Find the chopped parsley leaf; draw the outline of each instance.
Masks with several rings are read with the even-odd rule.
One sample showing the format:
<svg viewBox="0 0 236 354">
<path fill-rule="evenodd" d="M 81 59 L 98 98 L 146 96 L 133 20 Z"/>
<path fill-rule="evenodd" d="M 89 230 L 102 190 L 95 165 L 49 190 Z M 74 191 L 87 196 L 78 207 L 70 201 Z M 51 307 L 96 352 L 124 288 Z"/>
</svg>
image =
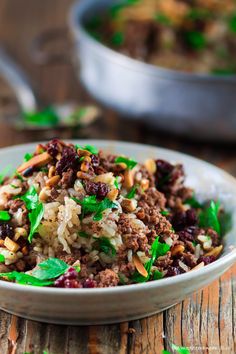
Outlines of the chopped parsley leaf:
<svg viewBox="0 0 236 354">
<path fill-rule="evenodd" d="M 17 283 L 24 285 L 43 286 L 47 286 L 53 284 L 53 281 L 49 280 L 41 280 L 35 277 L 28 274 L 22 273 L 23 272 L 11 271 L 13 272 L 5 273 L 0 273 L 0 277 L 5 277 L 10 280 L 14 281 Z"/>
<path fill-rule="evenodd" d="M 162 214 L 160 215 L 167 216 L 171 213 L 167 210 L 163 210 L 159 212 Z"/>
<path fill-rule="evenodd" d="M 83 238 L 88 238 L 89 236 L 86 232 L 82 231 L 80 231 L 79 230 L 78 235 Z"/>
<path fill-rule="evenodd" d="M 116 164 L 123 163 L 127 166 L 127 169 L 132 170 L 137 164 L 137 162 L 132 159 L 127 158 L 122 156 L 118 157 L 115 160 L 115 162 Z"/>
<path fill-rule="evenodd" d="M 54 126 L 58 124 L 59 122 L 59 118 L 57 114 L 53 108 L 49 106 L 44 109 L 40 111 L 32 112 L 22 112 L 23 120 L 24 118 L 25 123 L 29 125 L 40 126 Z"/>
<path fill-rule="evenodd" d="M 171 19 L 169 18 L 164 14 L 160 13 L 156 13 L 154 16 L 154 20 L 160 24 L 168 26 L 172 24 Z"/>
<path fill-rule="evenodd" d="M 11 187 L 15 189 L 16 189 L 18 188 L 19 187 L 13 184 L 10 184 Z"/>
<path fill-rule="evenodd" d="M 26 153 L 24 156 L 24 162 L 26 162 L 30 160 L 33 156 L 33 154 L 31 153 Z"/>
<path fill-rule="evenodd" d="M 32 273 L 37 279 L 43 280 L 47 280 L 56 278 L 63 274 L 67 271 L 69 267 L 68 264 L 61 260 L 57 258 L 49 258 L 44 261 L 38 264 L 39 268 L 34 270 Z"/>
<path fill-rule="evenodd" d="M 194 195 L 192 197 L 185 200 L 184 204 L 187 204 L 196 209 L 204 207 L 202 206 L 203 205 L 199 203 Z"/>
<path fill-rule="evenodd" d="M 0 262 L 3 263 L 5 262 L 5 258 L 4 255 L 0 254 Z"/>
<path fill-rule="evenodd" d="M 99 249 L 106 254 L 111 256 L 115 256 L 116 254 L 116 250 L 114 246 L 113 246 L 108 238 L 105 237 L 101 237 L 97 239 L 97 240 L 99 244 Z"/>
<path fill-rule="evenodd" d="M 112 35 L 111 39 L 111 43 L 115 46 L 117 46 L 117 47 L 122 45 L 123 44 L 125 39 L 124 34 L 123 32 L 119 31 L 117 32 L 116 32 Z"/>
<path fill-rule="evenodd" d="M 118 178 L 116 175 L 114 182 L 114 186 L 117 188 L 115 189 L 119 189 Z"/>
<path fill-rule="evenodd" d="M 131 199 L 134 198 L 135 195 L 138 187 L 137 185 L 136 185 L 132 187 L 131 190 L 127 193 L 126 197 L 127 199 Z"/>
<path fill-rule="evenodd" d="M 199 226 L 201 227 L 208 228 L 208 227 L 213 229 L 214 230 L 219 234 L 221 233 L 221 229 L 219 220 L 218 215 L 220 206 L 219 202 L 215 202 L 212 200 L 208 206 L 204 208 L 203 209 L 199 215 Z"/>
<path fill-rule="evenodd" d="M 91 213 L 95 213 L 94 217 L 93 218 L 94 221 L 98 221 L 102 219 L 102 212 L 107 209 L 110 208 L 118 208 L 117 204 L 113 202 L 107 198 L 105 198 L 101 201 L 98 201 L 94 195 L 93 196 L 89 196 L 84 198 L 83 200 L 79 200 L 76 198 L 71 198 L 74 200 L 79 204 L 80 204 L 82 208 L 83 215 L 82 217 L 86 214 Z"/>
<path fill-rule="evenodd" d="M 18 179 L 22 182 L 24 182 L 24 178 L 16 171 L 15 170 L 14 174 L 16 177 Z"/>
<path fill-rule="evenodd" d="M 206 39 L 203 33 L 196 31 L 189 31 L 185 33 L 185 40 L 187 44 L 190 47 L 194 50 L 198 51 L 203 49 L 205 48 L 207 44 Z"/>
<path fill-rule="evenodd" d="M 154 241 L 151 247 L 150 253 L 151 257 L 149 260 L 144 266 L 148 273 L 148 276 L 146 277 L 143 276 L 138 273 L 137 272 L 133 274 L 132 280 L 139 283 L 148 281 L 151 275 L 151 269 L 154 263 L 157 258 L 164 255 L 169 251 L 170 247 L 170 246 L 164 243 L 160 243 L 159 240 L 159 235 Z M 154 280 L 161 279 L 159 274 L 161 272 L 157 273 L 156 274 L 157 279 Z M 154 271 L 154 273 L 153 276 L 155 273 Z"/>
<path fill-rule="evenodd" d="M 7 212 L 9 211 L 0 211 L 0 220 L 7 221 L 11 219 L 11 217 L 9 213 Z"/>
<path fill-rule="evenodd" d="M 26 207 L 30 212 L 28 216 L 29 216 L 30 224 L 31 224 L 30 233 L 28 237 L 28 241 L 31 242 L 34 234 L 37 230 L 43 217 L 44 212 L 44 208 L 43 203 L 40 203 L 39 201 L 37 192 L 33 185 L 31 186 L 27 192 L 22 196 L 19 198 L 25 202 Z"/>
</svg>

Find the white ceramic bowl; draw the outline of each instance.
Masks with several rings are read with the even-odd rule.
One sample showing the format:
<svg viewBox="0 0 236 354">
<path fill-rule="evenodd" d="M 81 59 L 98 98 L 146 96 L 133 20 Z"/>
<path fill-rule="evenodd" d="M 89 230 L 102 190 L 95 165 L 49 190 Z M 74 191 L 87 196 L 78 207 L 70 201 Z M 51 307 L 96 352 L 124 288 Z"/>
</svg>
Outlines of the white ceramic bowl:
<svg viewBox="0 0 236 354">
<path fill-rule="evenodd" d="M 61 289 L 26 286 L 0 281 L 0 303 L 2 309 L 20 316 L 35 320 L 53 323 L 83 325 L 113 323 L 136 319 L 151 315 L 172 306 L 199 289 L 204 287 L 224 273 L 236 260 L 236 180 L 225 172 L 205 162 L 183 154 L 169 150 L 143 145 L 119 142 L 99 141 L 88 140 L 85 142 L 113 153 L 124 154 L 131 156 L 141 162 L 148 157 L 162 158 L 172 162 L 180 162 L 184 165 L 187 176 L 186 183 L 197 191 L 197 196 L 201 199 L 216 198 L 220 200 L 227 211 L 232 212 L 232 229 L 224 238 L 225 245 L 223 255 L 215 262 L 201 269 L 173 277 L 147 283 L 101 289 Z M 35 143 L 2 149 L 0 151 L 1 167 L 12 163 L 15 167 L 20 164 L 25 153 L 34 151 Z M 82 144 L 86 141 L 78 141 Z"/>
</svg>

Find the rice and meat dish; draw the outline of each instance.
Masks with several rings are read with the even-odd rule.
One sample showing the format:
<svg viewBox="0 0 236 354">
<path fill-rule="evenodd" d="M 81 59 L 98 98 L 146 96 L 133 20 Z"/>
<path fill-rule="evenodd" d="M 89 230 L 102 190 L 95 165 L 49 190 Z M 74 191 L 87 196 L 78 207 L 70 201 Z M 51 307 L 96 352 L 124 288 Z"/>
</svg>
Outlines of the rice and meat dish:
<svg viewBox="0 0 236 354">
<path fill-rule="evenodd" d="M 29 152 L 22 159 L 22 163 L 11 177 L 0 175 L 0 275 L 3 280 L 38 286 L 51 286 L 65 288 L 84 288 L 107 287 L 151 281 L 182 274 L 207 265 L 217 259 L 222 251 L 220 216 L 223 212 L 218 201 L 209 201 L 199 204 L 194 195 L 194 191 L 184 185 L 184 170 L 181 164 L 174 165 L 164 160 L 151 158 L 141 164 L 128 157 L 104 153 L 89 145 L 84 146 L 74 145 L 55 139 L 45 145 L 39 144 L 34 153 Z"/>
<path fill-rule="evenodd" d="M 111 6 L 109 10 L 102 14 L 97 14 L 87 21 L 87 29 L 92 36 L 108 46 L 130 57 L 162 67 L 188 72 L 220 74 L 236 74 L 236 62 L 235 58 L 236 48 L 236 4 L 234 0 L 137 0 L 122 0 L 117 4 Z"/>
</svg>

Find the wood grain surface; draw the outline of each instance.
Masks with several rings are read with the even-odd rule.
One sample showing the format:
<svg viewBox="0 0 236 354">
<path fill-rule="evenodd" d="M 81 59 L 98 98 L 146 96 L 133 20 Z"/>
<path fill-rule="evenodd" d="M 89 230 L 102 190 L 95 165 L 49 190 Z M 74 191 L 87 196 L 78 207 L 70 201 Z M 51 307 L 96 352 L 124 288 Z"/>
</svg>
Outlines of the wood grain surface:
<svg viewBox="0 0 236 354">
<path fill-rule="evenodd" d="M 126 354 L 148 354 L 161 353 L 164 348 L 171 352 L 171 344 L 189 347 L 191 353 L 217 353 L 232 354 L 236 353 L 236 308 L 235 304 L 236 288 L 236 265 L 217 281 L 174 307 L 160 314 L 145 319 L 113 325 L 84 327 L 51 325 L 31 321 L 15 317 L 0 311 L 0 354 L 17 353 L 30 353 L 41 354 L 45 351 L 51 354 L 74 353 L 107 354 L 113 353 Z M 73 67 L 70 60 L 41 65 L 36 65 L 32 60 L 29 49 L 33 38 L 43 31 L 65 27 L 67 12 L 72 0 L 52 0 L 48 1 L 28 0 L 0 0 L 0 42 L 8 51 L 25 69 L 32 79 L 38 94 L 45 102 L 62 102 L 68 100 L 87 102 L 91 100 L 76 80 Z M 180 137 L 174 137 L 159 131 L 154 131 L 143 124 L 125 120 L 108 110 L 104 109 L 102 118 L 92 126 L 82 131 L 76 129 L 56 130 L 41 132 L 17 131 L 11 128 L 10 123 L 1 117 L 0 124 L 0 147 L 14 144 L 41 140 L 56 136 L 63 138 L 76 138 L 81 137 L 118 139 L 152 144 L 179 150 L 193 155 L 211 162 L 226 170 L 236 176 L 236 154 L 235 146 L 231 145 L 212 144 L 205 142 L 194 142 L 189 139 Z M 0 101 L 13 101 L 11 92 L 5 84 L 0 83 Z"/>
</svg>

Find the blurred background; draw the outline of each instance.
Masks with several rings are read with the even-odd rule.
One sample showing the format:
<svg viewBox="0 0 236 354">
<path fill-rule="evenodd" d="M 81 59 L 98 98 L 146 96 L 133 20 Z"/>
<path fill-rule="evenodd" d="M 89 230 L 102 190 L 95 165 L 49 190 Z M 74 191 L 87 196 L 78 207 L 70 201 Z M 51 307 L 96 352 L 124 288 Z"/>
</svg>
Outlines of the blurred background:
<svg viewBox="0 0 236 354">
<path fill-rule="evenodd" d="M 30 0 L 0 0 L 0 147 L 16 144 L 49 139 L 56 136 L 62 138 L 79 138 L 112 139 L 137 142 L 156 145 L 182 151 L 210 161 L 234 174 L 236 170 L 234 140 L 234 126 L 236 107 L 233 100 L 236 88 L 234 73 L 220 70 L 223 77 L 208 78 L 198 93 L 199 100 L 205 98 L 206 94 L 201 95 L 202 90 L 208 90 L 210 96 L 212 86 L 220 89 L 219 95 L 231 92 L 231 100 L 224 103 L 221 113 L 217 115 L 217 122 L 205 116 L 207 108 L 210 114 L 215 114 L 213 108 L 219 100 L 216 96 L 211 96 L 204 107 L 198 113 L 199 125 L 193 114 L 194 124 L 188 122 L 189 112 L 196 112 L 196 107 L 201 106 L 196 100 L 190 111 L 178 111 L 179 106 L 184 107 L 191 98 L 177 97 L 176 92 L 180 91 L 178 82 L 191 83 L 193 90 L 200 85 L 197 81 L 178 76 L 184 71 L 182 64 L 177 68 L 170 64 L 166 66 L 179 72 L 173 77 L 164 72 L 148 72 L 149 82 L 141 81 L 140 85 L 136 85 L 133 77 L 126 83 L 122 81 L 113 81 L 113 88 L 111 74 L 105 71 L 102 64 L 106 67 L 105 57 L 101 57 L 98 72 L 90 72 L 90 77 L 96 78 L 96 90 L 102 94 L 109 78 L 111 82 L 108 92 L 119 98 L 119 93 L 126 90 L 126 94 L 130 84 L 133 88 L 132 100 L 137 107 L 144 108 L 138 103 L 147 101 L 150 107 L 150 101 L 156 111 L 155 118 L 153 112 L 142 113 L 133 112 L 130 104 L 130 116 L 127 107 L 121 110 L 111 96 L 109 104 L 96 93 L 88 94 L 94 90 L 85 71 L 87 65 L 87 69 L 97 61 L 96 56 L 101 49 L 96 45 L 92 47 L 97 39 L 113 49 L 115 54 L 119 51 L 127 55 L 127 61 L 122 62 L 129 72 L 135 67 L 137 60 L 143 63 L 138 68 L 139 73 L 145 72 L 145 62 L 152 62 L 152 70 L 158 70 L 159 61 L 131 53 L 127 49 L 120 33 L 125 32 L 124 23 L 116 21 L 115 26 L 111 23 L 107 27 L 102 26 L 103 38 L 94 38 L 94 33 L 90 35 L 91 44 L 85 42 L 89 32 L 78 39 L 79 28 L 68 28 L 68 18 L 71 7 L 75 2 L 71 0 L 34 1 Z M 172 32 L 179 31 L 179 22 L 175 23 L 175 17 L 170 26 L 169 15 L 172 19 L 172 12 L 177 7 L 170 7 L 168 15 L 162 10 L 158 18 L 158 31 L 172 27 Z M 20 97 L 19 90 L 26 90 L 23 100 L 30 104 L 35 104 L 34 100 L 27 91 L 28 82 L 36 95 L 38 115 L 17 103 L 16 96 Z M 91 27 L 91 20 L 97 19 L 98 7 L 93 8 L 94 2 L 107 5 L 108 1 L 99 0 L 93 1 L 81 1 L 92 5 L 85 12 L 85 19 Z M 22 85 L 12 73 L 15 62 L 27 76 L 26 86 L 22 89 Z M 207 75 L 205 67 L 195 68 L 195 62 L 198 62 L 199 51 L 196 57 L 192 49 L 191 55 L 193 66 L 183 75 L 191 75 L 191 71 L 198 70 L 201 76 Z M 133 37 L 128 39 L 133 43 L 147 34 L 147 28 L 133 27 Z M 155 1 L 138 10 L 142 14 L 141 21 L 150 21 L 150 12 L 147 7 L 151 5 L 151 14 L 155 9 Z M 197 18 L 198 28 L 191 28 L 197 24 L 186 23 L 189 32 L 200 32 L 206 26 L 196 13 L 192 17 Z M 163 92 L 171 92 L 172 96 L 164 103 L 166 107 L 173 105 L 174 112 L 163 110 L 163 105 L 159 104 L 163 99 Z M 77 57 L 82 49 L 83 86 L 78 78 L 80 70 Z M 152 90 L 152 101 L 146 100 L 144 91 L 137 87 L 142 87 L 146 90 Z M 218 132 L 222 131 L 222 136 L 212 139 L 212 132 L 217 124 Z M 84 22 L 84 18 L 76 7 L 73 11 L 74 16 L 80 16 L 80 21 Z M 131 12 L 127 16 L 131 19 L 136 16 L 137 11 L 133 7 Z M 111 58 L 119 67 L 120 56 Z M 158 51 L 166 55 L 166 51 L 159 44 Z M 177 10 L 187 1 L 173 1 L 179 4 Z M 227 118 L 226 114 L 230 115 L 230 125 L 225 124 Z M 236 45 L 230 36 L 230 48 Z M 175 53 L 186 49 L 180 48 L 174 48 Z M 6 79 L 6 72 L 11 79 L 11 85 Z M 233 132 L 228 139 L 227 128 Z M 107 43 L 112 33 L 113 43 Z M 128 61 L 130 56 L 134 57 L 136 62 Z M 35 124 L 38 119 L 44 119 L 39 125 Z M 234 13 L 235 8 L 229 7 L 230 13 Z M 188 91 L 188 87 L 182 88 L 183 93 Z M 204 131 L 204 139 L 201 139 L 201 131 Z M 131 0 L 131 7 L 137 1 Z M 207 50 L 208 55 L 214 43 Z M 220 29 L 215 38 L 221 35 Z M 230 14 L 231 24 L 234 18 Z M 155 85 L 159 86 L 155 93 Z M 153 119 L 159 120 L 158 125 Z M 199 38 L 194 39 L 199 44 Z M 158 81 L 153 84 L 158 75 Z M 165 118 L 165 125 L 161 124 Z M 73 118 L 68 120 L 68 115 Z M 165 59 L 162 63 L 168 63 Z M 209 65 L 213 65 L 210 60 Z M 163 82 L 167 79 L 168 83 Z"/>
</svg>

